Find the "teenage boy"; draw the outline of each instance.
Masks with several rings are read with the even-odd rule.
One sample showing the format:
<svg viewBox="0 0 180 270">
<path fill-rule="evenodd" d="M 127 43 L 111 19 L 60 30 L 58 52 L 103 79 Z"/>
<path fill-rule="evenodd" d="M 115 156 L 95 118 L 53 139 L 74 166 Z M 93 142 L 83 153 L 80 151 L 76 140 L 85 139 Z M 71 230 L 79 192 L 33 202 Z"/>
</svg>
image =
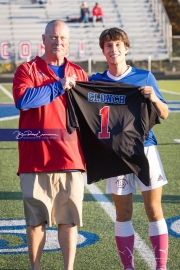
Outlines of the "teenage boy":
<svg viewBox="0 0 180 270">
<path fill-rule="evenodd" d="M 133 254 L 134 246 L 134 231 L 131 219 L 133 210 L 132 199 L 132 194 L 136 192 L 135 183 L 136 181 L 142 193 L 145 209 L 149 222 L 149 234 L 156 260 L 156 270 L 165 270 L 168 256 L 168 232 L 166 223 L 164 218 L 161 204 L 162 190 L 162 186 L 167 183 L 167 181 L 158 152 L 156 147 L 157 142 L 152 130 L 150 130 L 148 140 L 144 140 L 144 150 L 149 162 L 150 172 L 151 186 L 145 186 L 134 174 L 130 174 L 109 178 L 107 181 L 106 193 L 111 193 L 115 204 L 116 210 L 115 236 L 117 247 L 122 264 L 126 270 L 134 270 Z M 130 44 L 127 34 L 122 30 L 118 28 L 111 28 L 103 31 L 100 36 L 99 43 L 103 53 L 107 60 L 109 68 L 102 73 L 98 73 L 91 76 L 89 80 L 94 81 L 122 82 L 127 84 L 139 86 L 139 90 L 145 98 L 149 98 L 155 107 L 158 114 L 162 119 L 166 119 L 168 116 L 168 107 L 159 90 L 155 79 L 152 73 L 148 71 L 131 67 L 126 62 L 126 57 Z"/>
</svg>

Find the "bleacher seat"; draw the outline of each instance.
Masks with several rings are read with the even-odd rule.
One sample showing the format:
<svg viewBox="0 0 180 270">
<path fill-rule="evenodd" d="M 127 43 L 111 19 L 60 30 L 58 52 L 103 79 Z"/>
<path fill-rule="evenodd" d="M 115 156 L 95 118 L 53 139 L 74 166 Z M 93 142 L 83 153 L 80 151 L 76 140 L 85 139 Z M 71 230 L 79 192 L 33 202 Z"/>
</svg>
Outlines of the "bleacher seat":
<svg viewBox="0 0 180 270">
<path fill-rule="evenodd" d="M 17 45 L 19 41 L 26 40 L 32 41 L 32 54 L 34 57 L 37 53 L 37 43 L 40 42 L 45 26 L 50 20 L 59 19 L 66 21 L 70 28 L 71 36 L 69 55 L 69 59 L 76 62 L 90 58 L 97 61 L 101 61 L 105 60 L 98 45 L 100 33 L 105 29 L 101 22 L 97 22 L 96 26 L 92 28 L 92 23 L 85 24 L 77 22 L 70 22 L 70 19 L 79 18 L 80 16 L 80 6 L 83 1 L 77 0 L 65 0 L 67 1 L 54 0 L 44 5 L 40 5 L 29 0 L 10 0 L 6 1 L 0 0 L 0 41 L 6 41 L 13 42 Z M 127 59 L 138 60 L 146 60 L 150 54 L 152 59 L 156 59 L 161 60 L 169 58 L 169 51 L 158 22 L 153 14 L 151 6 L 148 0 L 130 0 L 128 1 L 124 0 L 118 1 L 120 0 L 103 0 L 98 1 L 103 8 L 106 28 L 115 27 L 122 28 L 129 36 L 131 45 Z M 83 58 L 79 58 L 78 49 L 78 45 L 81 40 L 85 43 L 85 55 Z M 91 0 L 88 3 L 91 12 L 95 2 Z M 12 48 L 16 48 L 14 44 Z"/>
</svg>

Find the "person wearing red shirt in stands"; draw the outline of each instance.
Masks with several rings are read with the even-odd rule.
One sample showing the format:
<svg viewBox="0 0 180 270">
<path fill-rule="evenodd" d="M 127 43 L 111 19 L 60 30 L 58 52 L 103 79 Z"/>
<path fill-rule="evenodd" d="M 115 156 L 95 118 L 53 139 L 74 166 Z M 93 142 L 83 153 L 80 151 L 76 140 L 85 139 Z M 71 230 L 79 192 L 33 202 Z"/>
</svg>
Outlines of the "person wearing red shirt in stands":
<svg viewBox="0 0 180 270">
<path fill-rule="evenodd" d="M 101 20 L 103 24 L 104 27 L 104 23 L 105 23 L 103 11 L 100 5 L 98 4 L 100 3 L 96 3 L 92 11 L 93 19 L 93 25 L 94 27 L 97 20 Z"/>
</svg>

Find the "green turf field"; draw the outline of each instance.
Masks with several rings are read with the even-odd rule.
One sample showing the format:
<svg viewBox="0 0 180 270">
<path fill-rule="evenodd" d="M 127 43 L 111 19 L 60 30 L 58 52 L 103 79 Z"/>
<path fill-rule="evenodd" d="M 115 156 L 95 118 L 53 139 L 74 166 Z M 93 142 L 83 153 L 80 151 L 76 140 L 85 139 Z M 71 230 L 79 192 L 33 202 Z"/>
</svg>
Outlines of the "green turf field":
<svg viewBox="0 0 180 270">
<path fill-rule="evenodd" d="M 110 195 L 105 195 L 105 187 L 106 181 L 104 180 L 97 184 L 86 187 L 85 190 L 83 210 L 83 218 L 84 226 L 79 229 L 79 239 L 74 270 L 100 270 L 123 269 L 118 257 L 115 245 L 114 236 L 114 209 L 111 197 Z M 23 221 L 24 216 L 23 211 L 22 196 L 19 185 L 19 180 L 16 174 L 18 163 L 17 142 L 0 142 L 0 269 L 7 270 L 26 270 L 30 269 L 26 246 Z M 169 249 L 168 270 L 176 270 L 180 269 L 180 258 L 179 254 L 180 246 L 180 160 L 180 143 L 176 142 L 175 139 L 180 139 L 180 113 L 173 111 L 165 121 L 161 120 L 161 125 L 154 126 L 154 130 L 159 143 L 158 148 L 169 183 L 163 189 L 163 194 L 162 203 L 165 217 L 169 225 Z M 134 198 L 134 205 L 133 224 L 139 240 L 136 244 L 135 255 L 135 266 L 137 270 L 145 270 L 154 269 L 153 263 L 151 247 L 148 236 L 148 224 L 143 205 L 141 194 L 138 191 Z M 51 233 L 48 237 L 49 246 L 43 254 L 42 261 L 42 270 L 63 270 L 62 257 L 60 251 L 57 250 L 57 244 L 52 241 Z M 159 88 L 173 93 L 161 92 L 167 101 L 180 101 L 180 81 L 158 81 Z M 9 128 L 17 128 L 18 124 L 18 119 L 0 121 L 0 129 Z M 0 89 L 0 103 L 6 102 L 9 103 L 13 102 L 11 98 Z M 11 93 L 11 84 L 4 84 L 3 87 Z M 56 234 L 56 230 L 49 230 L 53 235 Z M 144 260 L 143 257 L 147 252 L 147 256 Z"/>
</svg>

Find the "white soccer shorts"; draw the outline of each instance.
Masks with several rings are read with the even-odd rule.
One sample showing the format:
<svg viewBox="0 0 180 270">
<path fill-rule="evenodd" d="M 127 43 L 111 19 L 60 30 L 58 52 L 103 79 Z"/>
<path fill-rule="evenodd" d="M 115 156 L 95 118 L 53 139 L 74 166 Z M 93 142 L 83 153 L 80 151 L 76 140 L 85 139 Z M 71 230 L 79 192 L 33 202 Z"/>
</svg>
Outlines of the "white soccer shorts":
<svg viewBox="0 0 180 270">
<path fill-rule="evenodd" d="M 151 190 L 162 186 L 168 183 L 164 172 L 160 157 L 156 146 L 154 144 L 153 146 L 145 147 L 144 150 L 146 156 L 149 162 L 150 171 L 150 175 L 151 185 L 149 186 L 145 186 L 138 178 L 134 173 L 110 178 L 107 179 L 106 192 L 107 194 L 112 193 L 118 195 L 126 195 L 132 193 L 136 194 L 136 183 L 137 183 L 141 192 Z"/>
</svg>

